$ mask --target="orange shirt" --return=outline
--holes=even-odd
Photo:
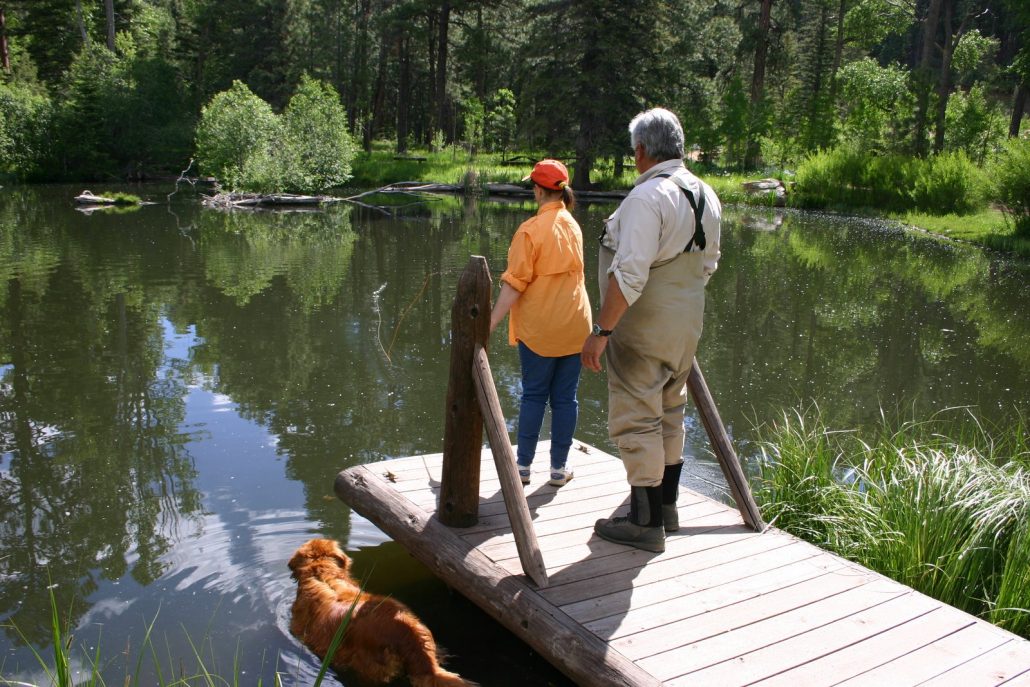
[[[520,340],[535,353],[545,357],[556,357],[580,353],[592,326],[590,307],[585,285],[582,237],[580,227],[560,200],[542,205],[535,216],[522,224],[513,237],[508,254],[508,266],[500,279],[522,294],[512,306],[509,319],[509,343],[514,346]]]

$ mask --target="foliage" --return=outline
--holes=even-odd
[[[764,432],[762,461],[754,495],[766,517],[777,526],[849,558],[931,596],[1027,636],[1030,629],[1030,594],[1025,563],[1030,553],[1030,539],[1026,535],[1030,517],[1030,474],[1026,469],[1026,456],[1007,455],[994,451],[990,439],[978,446],[954,441],[932,431],[932,423],[907,422],[895,430],[886,424],[869,440],[851,433],[834,431],[823,425],[818,411],[796,411]]]
[[[980,173],[963,153],[946,153],[923,160],[900,155],[870,156],[849,145],[808,156],[797,169],[795,203],[803,207],[850,207],[867,208],[883,212],[899,212],[919,210],[933,214],[968,213],[983,206],[983,184]]]
[[[501,88],[496,91],[491,98],[486,116],[486,142],[488,150],[506,153],[514,142],[516,133],[516,99],[514,94],[509,88]]]
[[[348,131],[346,113],[335,90],[327,84],[304,75],[283,116],[285,150],[291,157],[286,169],[285,187],[293,189],[320,191],[346,182],[350,177],[350,164],[354,154],[354,145]]]
[[[194,673],[186,675],[183,661],[169,662],[167,670],[172,679],[165,679],[153,641],[154,628],[159,617],[156,613],[147,626],[138,649],[135,665],[126,664],[124,683],[126,687],[148,684],[156,684],[162,687],[188,687],[195,684],[240,684],[241,674],[236,666],[230,676],[232,681],[209,668],[200,647],[210,644],[206,639],[198,642],[186,635],[198,668]],[[92,655],[83,653],[83,663],[89,667],[88,675],[85,680],[77,679],[72,666],[76,661],[71,651],[73,640],[68,621],[62,621],[52,585],[49,589],[51,642],[53,657],[53,667],[31,643],[15,622],[9,626],[24,644],[29,646],[35,659],[54,687],[103,687],[105,683],[101,671],[107,661],[102,661],[102,652],[98,642]],[[347,609],[329,644],[326,655],[321,662],[312,687],[320,687],[331,666],[331,660],[345,637],[360,595],[356,595],[354,600]],[[146,676],[141,677],[144,659],[149,654],[156,683],[149,682]],[[0,677],[4,684],[19,685],[26,683],[9,681]],[[277,668],[275,684],[280,685],[280,673]],[[131,655],[127,649],[122,655],[128,660]],[[238,646],[234,664],[238,665],[239,651]],[[260,678],[256,686],[261,687],[262,682]],[[364,582],[358,591],[364,591]],[[179,672],[180,678],[173,678]]]
[[[53,103],[47,95],[16,83],[8,84],[0,83],[0,174],[11,174],[31,178],[38,173],[41,162],[50,155],[48,136],[53,116]]]
[[[983,165],[991,151],[998,146],[1004,135],[1004,119],[1000,114],[998,106],[987,99],[985,89],[979,83],[967,93],[960,91],[954,94],[948,99],[946,116],[947,126],[946,150],[962,150],[979,165]]]
[[[902,122],[911,116],[913,104],[908,89],[908,73],[896,64],[882,67],[872,58],[862,58],[842,67],[839,74],[840,104],[842,115],[842,134],[845,139],[872,152],[884,152],[897,147],[903,134]]]
[[[196,157],[201,170],[216,177],[226,187],[233,190],[269,185],[274,187],[266,190],[282,190],[275,167],[275,149],[281,145],[284,137],[281,123],[269,105],[257,96],[243,82],[235,81],[230,89],[214,96],[201,112],[196,139]]]
[[[114,171],[117,165],[112,152],[125,121],[116,115],[122,108],[122,101],[128,86],[116,55],[99,43],[92,43],[85,46],[75,57],[63,78],[61,86],[61,99],[56,113],[55,132],[58,173],[62,175],[73,169],[89,179],[100,178]]]
[[[994,195],[1001,202],[1006,212],[1012,217],[1017,237],[1030,239],[1030,138],[1010,138],[1003,150],[991,164],[989,177],[993,180]]]
[[[963,151],[951,153],[940,153],[920,162],[913,184],[912,195],[915,208],[934,214],[964,214],[972,212],[984,206],[983,192],[985,182],[978,168],[974,166]]]
[[[486,118],[486,112],[483,104],[478,98],[470,97],[464,102],[463,115],[466,145],[469,153],[469,158],[474,157],[476,153],[483,144]]]

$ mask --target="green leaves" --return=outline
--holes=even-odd
[[[242,82],[234,81],[231,88],[214,96],[202,111],[196,139],[196,156],[203,170],[215,176],[227,189],[265,192],[296,191],[319,191],[344,182],[350,177],[350,162],[355,151],[347,128],[346,114],[335,91],[328,85],[304,75],[283,116],[276,115],[269,104],[256,95]]]

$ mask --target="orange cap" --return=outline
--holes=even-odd
[[[560,190],[569,184],[569,177],[567,169],[563,163],[557,160],[551,159],[545,159],[537,162],[531,173],[522,179],[524,181],[532,179],[534,182],[542,187],[552,190]]]

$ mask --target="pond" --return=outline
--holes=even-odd
[[[158,203],[129,211],[80,212],[70,203],[81,187],[0,188],[0,440],[0,678],[50,683],[25,641],[50,655],[52,593],[61,619],[70,623],[74,666],[85,669],[98,650],[106,680],[123,682],[146,652],[139,685],[167,681],[198,666],[244,683],[310,684],[319,664],[287,631],[294,588],[285,563],[295,548],[314,535],[341,540],[371,590],[400,598],[419,613],[451,654],[450,668],[485,685],[572,684],[531,650],[430,574],[396,544],[333,497],[333,479],[340,470],[357,464],[442,450],[451,304],[458,276],[472,254],[486,256],[496,285],[512,233],[533,211],[531,205],[446,197],[387,213],[341,204],[320,212],[223,212],[202,208],[194,194],[155,187],[129,189]],[[1030,264],[909,234],[880,222],[829,215],[727,208],[720,269],[709,284],[705,333],[697,356],[729,432],[745,460],[756,455],[755,428],[797,408],[817,404],[831,428],[875,425],[882,412],[920,419],[947,408],[970,406],[977,417],[998,424],[1030,409],[1030,310],[1026,306]],[[696,415],[687,417],[686,485],[725,500],[727,492]],[[607,438],[605,377],[584,372],[577,439],[615,453]],[[517,416],[519,361],[499,330],[491,340],[491,363],[506,418]],[[596,263],[596,234],[613,204],[588,204],[576,211],[584,230],[588,269]],[[151,672],[150,649],[158,654],[162,675]],[[587,282],[596,308],[596,278]]]

